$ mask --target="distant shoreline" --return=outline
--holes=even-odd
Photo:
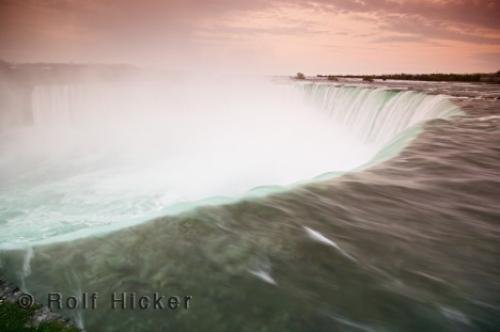
[[[389,80],[419,81],[432,82],[466,82],[489,83],[493,83],[500,84],[500,70],[495,73],[480,73],[466,74],[444,73],[418,74],[408,74],[404,73],[398,74],[368,75],[323,75],[319,74],[314,77],[317,78],[322,78],[331,81],[336,81],[340,78],[350,78],[361,79],[366,82],[371,82],[375,80],[380,80],[384,81]],[[294,77],[297,79],[306,79],[305,75],[299,73]]]

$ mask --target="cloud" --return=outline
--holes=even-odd
[[[422,17],[412,17],[395,15],[391,15],[386,17],[380,24],[380,28],[387,31],[397,31],[406,33],[408,38],[412,38],[415,40],[448,40],[459,41],[474,44],[481,44],[500,45],[500,35],[490,36],[458,26],[453,26],[446,22],[433,21]]]
[[[195,33],[199,36],[199,23],[208,20],[215,22],[218,28],[243,35],[263,32],[269,28],[260,26],[248,27],[236,27],[224,26],[224,17],[230,14],[237,17],[247,12],[256,12],[292,6],[324,13],[333,17],[340,14],[351,14],[355,24],[359,21],[377,24],[380,29],[406,35],[395,37],[381,37],[375,41],[387,42],[432,39],[455,40],[478,44],[500,44],[500,0],[440,0],[267,0],[144,0],[140,1],[128,0],[89,0],[85,1],[65,0],[0,0],[0,43],[6,44],[6,39],[37,39],[54,38],[70,41],[76,37],[121,39],[123,35],[130,39],[143,36],[147,39],[154,35],[162,35],[177,39],[187,39]],[[321,33],[327,30],[300,23],[290,26],[275,27],[268,32],[279,34]]]
[[[124,62],[139,64],[189,68],[194,64],[204,65],[233,63],[235,67],[267,66],[264,70],[294,70],[305,63],[313,70],[358,70],[361,61],[370,69],[370,62],[386,65],[385,71],[413,66],[417,70],[448,64],[449,54],[459,54],[473,64],[471,53],[494,53],[500,50],[500,0],[252,0],[10,0],[0,0],[0,57],[18,61]],[[440,45],[440,55],[426,56]],[[429,65],[433,61],[440,64]]]
[[[417,35],[412,35],[405,34],[401,35],[390,35],[382,37],[379,37],[373,40],[378,43],[399,43],[404,42],[402,43],[411,42],[421,42],[425,40],[425,38],[421,36]]]
[[[395,14],[409,16],[419,16],[423,18],[450,22],[456,24],[466,24],[496,30],[500,29],[500,0],[473,0],[469,1],[457,0],[394,0],[318,0],[326,8],[334,8],[341,11],[359,13],[376,13],[380,15]]]
[[[388,32],[404,34],[399,36],[385,36],[375,39],[376,42],[402,42],[432,40],[447,40],[460,41],[473,44],[481,44],[500,45],[500,0],[476,0],[472,1],[446,0],[439,1],[433,0],[365,0],[319,0],[323,11],[333,13],[341,13],[354,15],[360,20],[373,22],[375,17],[380,29]]]

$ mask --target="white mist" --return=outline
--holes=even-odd
[[[205,81],[129,82],[37,87],[33,93],[34,126],[4,133],[0,149],[0,217],[0,242],[28,243],[83,230],[90,234],[95,226],[129,224],[165,214],[177,205],[220,196],[238,197],[255,187],[269,185],[286,185],[330,171],[347,171],[369,161],[381,146],[361,140],[355,129],[360,127],[346,121],[334,121],[330,112],[305,101],[303,89],[292,84],[279,84],[248,79],[243,81],[214,79]],[[348,114],[361,110],[365,112],[370,108],[362,105]],[[357,101],[350,91],[343,97]]]

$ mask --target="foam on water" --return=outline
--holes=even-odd
[[[325,244],[334,248],[340,252],[343,255],[351,260],[355,261],[356,259],[341,248],[339,247],[337,243],[321,234],[321,233],[313,229],[304,226],[304,228],[308,236],[312,239],[318,242]]]

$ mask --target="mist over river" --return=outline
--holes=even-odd
[[[96,293],[107,299],[114,293],[190,297],[189,309],[159,310],[113,309],[103,304],[95,310],[62,308],[61,312],[87,331],[497,331],[500,327],[500,86],[487,84],[382,82],[364,84],[356,80],[333,83],[321,80],[295,81],[279,77],[272,80],[235,79],[49,84],[35,86],[30,94],[32,123],[7,127],[0,132],[0,279],[14,282],[46,304],[48,293],[58,292],[67,297]]]

